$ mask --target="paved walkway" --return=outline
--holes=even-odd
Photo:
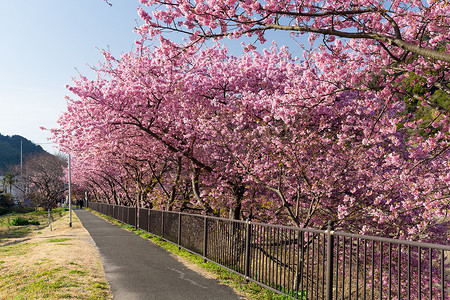
[[[104,220],[85,210],[74,210],[77,216],[93,238],[99,251],[107,279],[110,284],[114,298],[118,300],[151,299],[175,300],[180,299],[209,299],[242,299],[229,287],[221,284],[213,279],[209,279],[190,269],[170,255],[167,251],[149,241]]]

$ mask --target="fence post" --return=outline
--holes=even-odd
[[[161,210],[161,238],[164,238],[164,210]]]
[[[245,271],[245,278],[247,282],[249,281],[250,261],[250,250],[251,230],[251,225],[249,220],[247,219],[245,225]]]
[[[333,255],[334,249],[334,226],[333,221],[329,221],[328,224],[327,233],[326,231],[327,239],[327,260],[326,281],[326,298],[327,300],[331,300],[332,298],[333,284],[333,271],[334,259]]]
[[[50,229],[50,231],[52,231],[51,220],[51,213],[49,208],[48,210],[48,221]]]
[[[181,248],[181,232],[182,228],[181,223],[181,214],[182,213],[178,212],[178,240],[177,238],[178,247],[179,251]]]
[[[151,210],[153,210],[149,207],[147,219],[147,231],[150,232],[151,232],[151,225],[150,220]]]
[[[203,248],[203,260],[205,264],[207,261],[207,233],[208,235],[207,228],[207,217],[205,214],[204,219],[204,234],[203,239],[204,243]]]
[[[140,207],[139,205],[140,201],[136,201],[136,212],[135,217],[136,215],[135,220],[135,229],[138,230],[136,229],[140,228],[139,223],[140,216],[139,215]]]

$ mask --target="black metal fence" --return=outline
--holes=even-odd
[[[333,231],[331,226],[326,230],[317,230],[232,220],[207,216],[121,206],[90,202],[89,207],[98,212],[156,235],[212,262],[243,276],[247,279],[276,292],[300,299],[450,299],[450,246],[358,235]]]

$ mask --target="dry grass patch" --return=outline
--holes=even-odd
[[[92,239],[82,225],[78,218],[73,214],[72,227],[69,227],[69,218],[67,213],[51,225],[53,230],[49,227],[32,230],[29,235],[19,238],[8,238],[0,241],[0,293],[0,299],[62,299],[66,298],[87,299],[112,299],[111,293],[104,274],[97,249]]]

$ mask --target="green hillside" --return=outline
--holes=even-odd
[[[10,136],[4,136],[0,133],[0,175],[6,172],[10,166],[20,164],[20,160],[21,142],[22,140],[23,157],[26,157],[27,155],[45,152],[41,146],[33,144],[32,142],[21,136],[16,135]]]

